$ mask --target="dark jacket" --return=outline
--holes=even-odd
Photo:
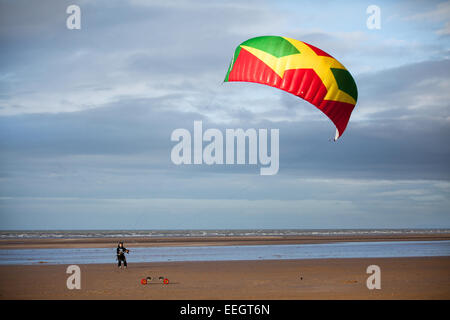
[[[116,252],[117,250],[117,255],[120,256],[124,256],[125,252],[129,252],[128,251],[123,245],[122,247],[118,246]]]

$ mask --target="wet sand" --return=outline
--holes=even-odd
[[[340,242],[365,241],[421,241],[444,240],[450,240],[450,233],[444,233],[440,234],[426,234],[390,235],[340,236],[274,236],[218,237],[145,237],[120,238],[127,247],[195,246],[213,246],[222,245],[226,246],[235,245],[268,245],[325,243]],[[115,238],[81,238],[76,239],[0,239],[0,249],[17,249],[40,248],[102,248],[115,247],[119,239]]]
[[[67,274],[65,265],[0,266],[0,299],[195,299],[429,299],[450,299],[450,257],[427,257],[423,258],[386,258],[350,259],[286,260],[245,261],[144,263],[130,264],[128,269],[120,270],[113,264],[81,265],[81,290],[68,290],[66,286]],[[381,290],[368,290],[366,286],[367,277],[366,268],[374,263],[381,268]],[[162,276],[169,279],[169,284],[165,285],[158,280],[154,283],[143,285],[139,281],[147,276],[156,277]]]

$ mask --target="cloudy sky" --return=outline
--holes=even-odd
[[[0,229],[87,229],[292,228],[355,228],[450,227],[450,2],[430,1],[254,1],[146,1],[142,0],[66,1],[0,1]],[[354,76],[359,90],[358,103],[344,135],[335,143],[328,141],[334,135],[335,127],[320,111],[301,99],[276,89],[255,84],[222,83],[235,47],[248,38],[262,35],[283,35],[308,42],[331,54],[344,64]],[[194,120],[203,120],[203,128],[276,128],[280,130],[280,170],[276,176],[261,176],[257,165],[226,166],[186,165],[176,166],[171,162],[170,153],[173,146],[170,136],[174,129],[185,128],[192,132]],[[81,7],[81,30],[67,30],[66,7],[75,3]],[[368,30],[366,7],[377,4],[381,11],[381,30]]]

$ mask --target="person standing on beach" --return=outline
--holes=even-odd
[[[118,267],[121,268],[125,267],[126,269],[127,267],[127,263],[125,255],[125,253],[129,253],[129,250],[124,247],[123,242],[119,242],[117,249],[117,253]],[[122,260],[123,262],[123,267],[121,266]]]

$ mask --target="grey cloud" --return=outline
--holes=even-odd
[[[450,180],[450,151],[446,140],[450,134],[448,93],[449,60],[424,61],[374,73],[355,73],[360,93],[360,101],[345,133],[336,143],[327,141],[335,134],[333,124],[315,108],[297,98],[270,88],[220,85],[235,46],[243,40],[270,28],[269,21],[283,19],[261,5],[257,11],[239,2],[223,4],[204,2],[168,4],[137,2],[125,4],[121,1],[80,2],[84,19],[81,32],[71,32],[65,29],[65,2],[30,3],[30,10],[21,10],[24,2],[1,2],[2,10],[0,41],[8,49],[1,52],[0,109],[19,109],[34,113],[0,117],[0,195],[11,200],[0,199],[0,218],[3,226],[24,226],[34,215],[49,212],[41,227],[49,226],[46,222],[55,221],[54,227],[64,225],[64,213],[76,214],[82,211],[78,227],[97,227],[107,220],[114,201],[104,200],[113,198],[123,202],[111,215],[118,216],[129,210],[130,220],[160,221],[158,226],[200,226],[192,223],[193,218],[208,221],[205,226],[250,226],[263,215],[261,226],[279,227],[317,225],[327,216],[330,226],[402,226],[402,219],[415,226],[425,226],[448,221],[448,188],[436,186]],[[174,166],[170,160],[170,133],[177,128],[192,130],[193,120],[203,120],[204,128],[280,128],[280,172],[274,177],[261,177],[257,166]],[[374,65],[390,57],[398,64],[397,53],[405,48],[384,44],[376,53],[371,46],[342,41],[361,34],[339,35],[320,33],[301,34],[301,39],[335,50],[337,56],[358,65],[362,56],[384,53]],[[170,217],[166,215],[185,208],[186,202],[176,202],[176,209],[168,208],[172,199],[191,199],[188,215],[179,212]],[[130,207],[134,199],[151,199],[167,198],[164,209],[144,200]],[[51,103],[57,105],[50,114],[28,106],[31,101],[44,108]],[[210,214],[218,204],[231,204],[214,216]],[[130,90],[142,84],[142,91],[128,95],[124,87]],[[420,214],[428,210],[434,221],[429,223]],[[83,111],[65,112],[67,106],[76,106]],[[83,101],[84,96],[95,98],[104,95],[105,99]],[[265,210],[263,200],[273,200],[269,205]],[[430,47],[417,48],[420,54]],[[96,222],[88,222],[90,214]],[[442,47],[435,43],[434,51]],[[11,15],[3,19],[7,10]]]
[[[437,125],[434,121],[421,119],[407,125],[402,120],[359,121],[351,122],[344,136],[336,144],[328,141],[334,130],[332,123],[323,116],[321,120],[311,121],[272,122],[267,120],[259,120],[247,112],[244,117],[234,122],[225,124],[216,123],[200,114],[171,111],[164,109],[165,99],[126,100],[103,108],[71,113],[28,115],[5,117],[0,118],[1,137],[0,144],[3,154],[1,162],[4,170],[18,166],[24,161],[33,167],[33,160],[38,159],[36,167],[48,161],[52,164],[55,159],[74,156],[87,156],[85,164],[78,162],[74,163],[74,167],[86,165],[96,156],[102,156],[99,170],[106,168],[132,170],[133,166],[150,169],[173,170],[182,175],[189,176],[200,174],[231,173],[258,174],[257,167],[197,166],[174,167],[169,158],[174,143],[170,141],[170,133],[177,128],[185,128],[192,131],[193,120],[204,120],[204,128],[256,128],[280,128],[280,175],[353,178],[420,179],[449,179],[450,151],[445,147],[450,128],[448,124]],[[132,158],[141,158],[136,164]],[[92,166],[98,165],[93,161]]]
[[[212,81],[219,84],[223,78],[234,47],[247,36],[244,31],[251,26],[265,25],[271,14],[260,5],[256,11],[250,4],[243,5],[238,2],[239,10],[234,9],[232,2],[212,4],[208,1],[177,5],[168,5],[157,3],[112,1],[92,2],[74,2],[82,7],[82,30],[70,31],[65,28],[65,2],[45,1],[41,3],[28,3],[25,11],[23,2],[16,5],[3,1],[1,5],[15,17],[4,22],[8,29],[1,41],[9,50],[0,52],[1,69],[6,76],[0,79],[0,87],[5,94],[0,103],[3,110],[16,114],[17,110],[8,107],[16,103],[28,106],[22,112],[74,111],[108,103],[113,99],[120,99],[134,84],[147,85],[149,89],[141,93],[148,95],[162,86],[166,90],[200,91],[211,86]],[[239,36],[225,26],[239,25],[244,34]],[[18,34],[27,24],[38,26],[36,30],[30,27],[24,37]],[[102,90],[95,100],[98,87],[108,87],[112,90]],[[33,21],[27,21],[29,12],[34,12]],[[41,25],[52,32],[40,32]],[[64,96],[64,104],[55,95]],[[32,103],[38,99],[42,101],[38,106]],[[59,18],[46,19],[49,14]]]

